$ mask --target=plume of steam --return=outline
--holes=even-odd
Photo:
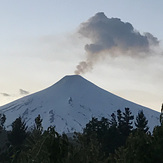
[[[86,44],[85,47],[86,55],[86,59],[85,61],[81,61],[76,67],[75,74],[78,74],[85,73],[93,69],[94,64],[100,59],[105,57],[107,55],[117,56],[117,54],[120,55],[129,55],[133,57],[137,56],[141,57],[142,52],[144,54],[150,54],[151,47],[159,45],[159,43],[158,39],[151,34],[149,33],[144,33],[143,35],[136,31],[130,23],[126,23],[117,18],[108,18],[104,15],[105,14],[101,12],[94,15],[96,16],[91,17],[88,21],[81,24],[78,32],[84,37],[88,38],[91,42],[91,44]]]

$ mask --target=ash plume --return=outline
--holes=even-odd
[[[82,36],[89,39],[91,43],[85,45],[86,57],[85,61],[81,61],[76,67],[75,74],[82,74],[87,72],[93,69],[94,64],[100,60],[100,59],[104,59],[107,55],[113,56],[113,57],[121,55],[127,55],[133,57],[142,57],[150,55],[153,46],[158,46],[159,42],[157,38],[152,35],[153,34],[147,33],[141,34],[137,31],[134,28],[131,23],[121,21],[119,18],[107,18],[103,12],[99,12],[94,16],[92,17],[87,21],[81,24],[78,31],[80,34]]]
[[[92,63],[91,62],[87,62],[83,61],[78,64],[80,65],[76,65],[78,66],[75,68],[77,68],[74,73],[77,75],[81,74],[82,73],[83,74],[91,70],[92,70],[93,66],[92,68]]]

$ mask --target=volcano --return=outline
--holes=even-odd
[[[42,124],[44,129],[46,129],[50,126],[55,126],[57,132],[62,133],[70,133],[75,131],[78,132],[82,132],[86,124],[94,117],[100,118],[103,117],[110,119],[111,114],[114,113],[116,114],[117,110],[119,109],[123,111],[126,107],[130,109],[135,118],[140,110],[143,110],[144,113],[149,122],[148,125],[151,131],[153,130],[154,126],[159,125],[159,119],[160,113],[153,110],[126,100],[111,93],[105,90],[100,88],[94,84],[82,77],[78,75],[69,75],[71,76],[66,76],[53,85],[43,90],[27,96],[0,107],[0,111],[5,114],[7,119],[5,123],[6,129],[10,129],[13,121],[20,116],[24,119],[28,127],[32,127],[35,122],[35,118],[40,114],[43,120]]]

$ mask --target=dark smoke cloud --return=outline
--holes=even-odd
[[[92,64],[92,62],[87,62],[83,61],[79,63],[80,64],[76,66],[77,70],[73,73],[78,74],[82,73],[83,74],[93,69]]]
[[[0,93],[1,95],[6,96],[10,96],[10,94],[4,93]]]
[[[84,73],[92,69],[94,64],[101,58],[101,56],[109,55],[113,56],[122,55],[129,55],[134,57],[136,56],[140,57],[142,53],[145,54],[150,54],[150,49],[154,46],[160,45],[158,39],[151,34],[149,33],[144,33],[143,35],[136,31],[130,23],[126,23],[117,18],[108,18],[104,15],[105,14],[101,12],[94,15],[96,16],[91,17],[88,21],[81,24],[78,32],[84,37],[88,38],[91,42],[90,44],[86,44],[85,47],[86,54],[87,56],[86,60],[79,63],[76,68],[75,74],[79,74]]]
[[[19,89],[20,95],[25,95],[29,94],[29,92],[22,89]]]

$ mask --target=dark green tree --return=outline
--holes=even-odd
[[[123,113],[122,122],[122,127],[123,131],[122,131],[125,136],[128,136],[130,133],[133,127],[132,124],[134,122],[132,122],[134,118],[134,117],[131,112],[129,108],[125,108],[125,112]]]
[[[22,121],[22,118],[20,117],[16,119],[12,124],[12,128],[11,132],[8,133],[8,138],[10,142],[13,146],[18,146],[22,145],[25,139],[26,139],[27,133],[27,127],[25,121]]]
[[[6,120],[6,116],[5,115],[0,113],[0,133],[2,129],[3,131],[4,127],[4,124]]]
[[[89,122],[84,129],[84,134],[87,135],[89,141],[89,137],[94,136],[94,137],[96,136],[99,142],[101,142],[103,138],[104,135],[109,128],[109,123],[107,118],[102,117],[101,120],[97,120],[99,119],[93,117],[91,121],[89,121]]]
[[[143,110],[141,110],[138,114],[136,118],[135,127],[136,125],[137,129],[146,133],[149,129],[148,125],[147,127],[148,121],[145,116],[143,112]]]
[[[31,133],[33,134],[28,137],[31,139],[27,139],[25,146],[25,148],[22,148],[22,149],[18,156],[16,160],[16,162],[25,163],[33,162],[34,163],[57,163],[67,162],[68,158],[69,146],[69,142],[67,137],[65,134],[61,135],[56,132],[54,127],[50,127],[42,133],[39,137],[35,137],[35,133]],[[33,130],[34,132],[36,131],[34,130]]]
[[[96,133],[98,130],[98,119],[94,117],[92,117],[92,119],[88,122],[90,123],[87,123],[85,128],[84,129],[84,134],[88,135],[92,135],[92,133]]]
[[[98,138],[94,135],[93,134],[90,138],[89,136],[89,143],[88,140],[88,136],[84,134],[80,133],[75,133],[75,143],[72,149],[71,154],[69,159],[69,163],[74,163],[78,162],[83,163],[101,163],[104,161],[100,161],[104,159],[104,154],[101,149],[102,149],[101,146],[102,146],[97,139]]]
[[[162,158],[163,144],[163,125],[159,126],[156,126],[153,131],[153,149],[154,147],[153,152],[153,156],[154,160],[157,160],[157,162],[162,162]]]
[[[9,146],[8,143],[7,135],[7,131],[5,129],[4,124],[6,120],[6,116],[4,114],[0,114],[0,162],[4,162],[4,163],[9,161],[9,156],[7,151]]]
[[[162,104],[160,117],[160,124],[163,125],[163,104]]]
[[[105,157],[108,157],[110,153],[114,153],[115,149],[117,149],[120,145],[121,144],[120,141],[121,140],[120,137],[121,136],[117,127],[116,115],[113,112],[111,115],[111,119],[109,121],[109,127],[105,133],[103,137],[102,150],[105,155]]]
[[[115,154],[110,155],[109,160],[112,163],[144,163],[148,162],[151,163],[157,161],[153,159],[153,152],[152,137],[151,135],[138,130],[135,132],[130,134],[128,138],[127,137],[126,145],[121,147],[116,150]]]
[[[110,118],[109,123],[110,127],[115,127],[116,129],[117,125],[116,116],[113,112],[111,115],[111,120]]]
[[[135,118],[134,117],[131,112],[129,108],[125,108],[125,112],[122,113],[121,110],[117,110],[117,117],[118,123],[117,127],[119,134],[118,144],[119,146],[123,146],[125,143],[127,138],[131,132],[133,127],[132,124],[133,122],[131,121]]]
[[[123,145],[122,142],[122,136],[119,132],[119,131],[116,127],[112,126],[111,126],[105,134],[103,138],[102,149],[105,155],[105,157],[108,157],[110,153],[114,153],[116,149],[122,145]]]
[[[158,161],[156,162],[162,162],[162,158],[163,144],[163,105],[162,103],[160,117],[160,122],[161,126],[155,126],[154,130],[153,131],[153,145],[154,149],[153,153],[154,155],[154,159]]]
[[[119,131],[122,132],[123,123],[123,119],[121,110],[119,109],[118,108],[117,113],[118,127]]]

